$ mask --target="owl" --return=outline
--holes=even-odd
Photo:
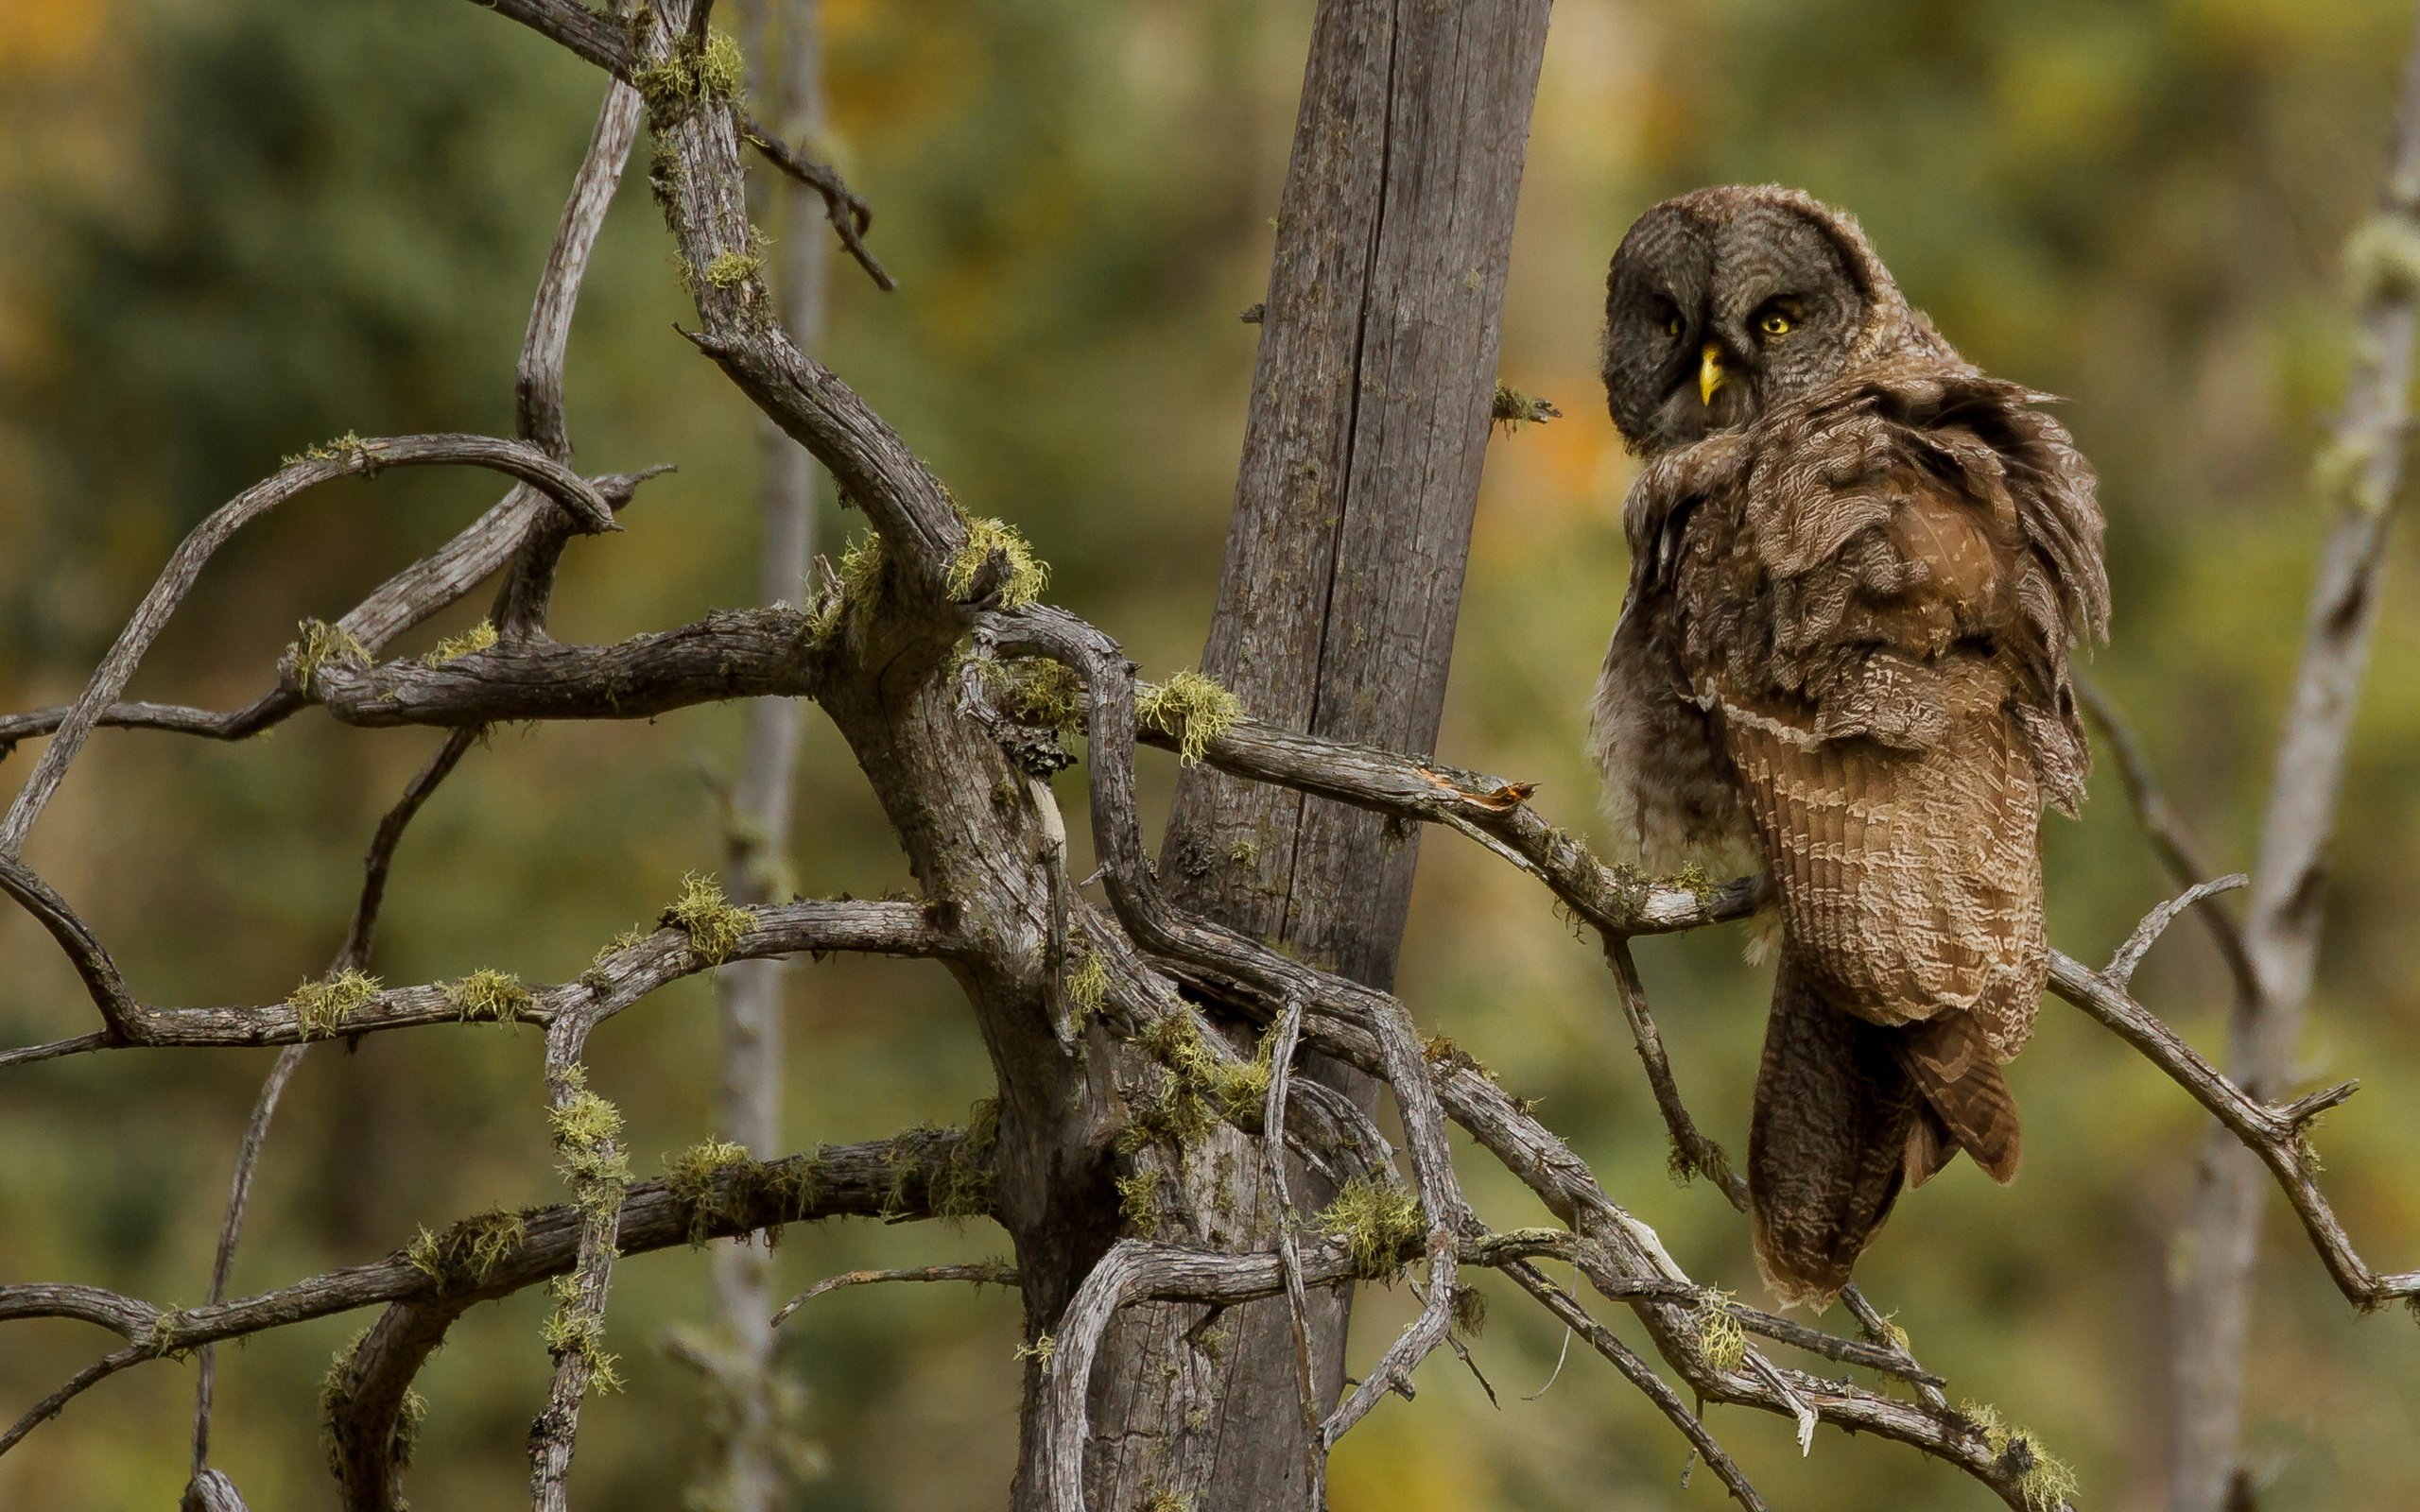
[[[1748,1175],[1755,1253],[1768,1283],[1785,1303],[1828,1304],[1903,1187],[1921,1185],[1962,1151],[1999,1182],[2014,1179],[2020,1151],[2019,1117],[2002,1069],[2027,1040],[2048,970],[2038,833],[2045,804],[2074,813],[2089,765],[2067,663],[2080,641],[2103,637],[2109,610],[2093,472],[2038,394],[1971,366],[1908,302],[1853,219],[1793,189],[1722,185],[1658,203],[1626,232],[1610,267],[1602,374],[1613,421],[1644,465],[1624,505],[1630,584],[1592,705],[1591,740],[1617,819],[1652,868],[1725,853],[1762,864],[1773,885],[1781,949],[1752,1115]]]

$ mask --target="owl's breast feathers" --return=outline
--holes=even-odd
[[[1922,1086],[2013,1057],[2029,1031],[2047,964],[2036,829],[2045,801],[2073,812],[2089,762],[2066,663],[2075,642],[2101,633],[2108,610],[2091,475],[2058,422],[2031,406],[2042,397],[1957,365],[1927,361],[1833,387],[1740,432],[1656,458],[1634,490],[1625,511],[1634,559],[1631,592],[1598,695],[1599,754],[1643,835],[1705,846],[1733,825],[1760,850],[1776,882],[1788,949],[1809,991],[1876,1024],[1929,1024],[1909,1040],[1910,1073]],[[1709,782],[1672,743],[1693,732],[1733,806],[1670,785],[1675,773]],[[1990,1129],[1963,1127],[1953,1105],[1947,1131],[1989,1167]],[[2008,1164],[2014,1168],[2014,1107],[2007,1108]],[[1966,1110],[1989,1125],[1994,1108]]]

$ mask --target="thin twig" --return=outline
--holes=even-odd
[[[1017,1286],[1020,1280],[1015,1267],[1000,1263],[983,1262],[890,1269],[861,1269],[839,1273],[818,1281],[789,1300],[771,1315],[769,1326],[777,1328],[808,1302],[835,1291],[861,1285],[898,1282],[968,1282],[977,1285]]]
[[[1531,1264],[1521,1263],[1505,1266],[1505,1273],[1548,1309],[1570,1332],[1583,1337],[1677,1427],[1746,1512],[1765,1512],[1766,1504],[1751,1482],[1705,1427],[1699,1416],[1689,1411],[1655,1372],[1563,1288]]]
[[[585,531],[616,530],[613,509],[587,481],[532,447],[493,438],[465,435],[430,435],[363,440],[350,438],[298,458],[215,511],[187,534],[54,734],[35,768],[0,824],[0,856],[12,860],[100,716],[122,694],[141,662],[217,548],[238,529],[298,494],[335,478],[407,466],[471,465],[502,472],[544,491]]]

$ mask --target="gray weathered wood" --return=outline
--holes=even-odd
[[[2352,375],[2323,468],[2340,496],[2312,593],[2302,654],[2280,734],[2242,939],[2257,989],[2239,994],[2229,1020],[2233,1079],[2254,1099],[2279,1099],[2291,1079],[2316,967],[2326,865],[2377,604],[2392,507],[2401,490],[2420,299],[2404,251],[2420,234],[2420,37],[2415,37],[2404,73],[2384,191],[2352,248],[2359,295]],[[2171,1512],[2221,1512],[2234,1506],[2244,1466],[2243,1401],[2259,1235],[2261,1162],[2220,1127],[2206,1137],[2178,1247],[2169,1365],[2169,1506]]]
[[[1398,6],[1390,0],[1326,0],[1315,21],[1264,317],[1252,405],[1217,610],[1201,662],[1264,723],[1422,754],[1432,748],[1440,719],[1473,513],[1490,428],[1512,225],[1549,10],[1545,0],[1477,7]],[[1126,1311],[1104,1347],[1095,1405],[1093,1485],[1102,1505],[1132,1505],[1159,1486],[1212,1506],[1291,1507],[1307,1500],[1292,1314],[1282,1301],[1236,1308],[1221,1360],[1173,1371],[1200,1309],[1166,1305]],[[1376,987],[1392,985],[1416,855],[1415,831],[1369,813],[1193,768],[1182,778],[1161,863],[1182,904]],[[1176,1200],[1198,1229],[1251,1228],[1275,1216],[1248,1141],[1195,1163],[1203,1180]],[[1324,1288],[1306,1298],[1322,1411],[1340,1395],[1348,1288]],[[1240,1174],[1225,1215],[1211,1174],[1225,1164]],[[1328,1190],[1305,1172],[1292,1187],[1312,1207]]]

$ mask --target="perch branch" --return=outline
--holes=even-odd
[[[1403,1012],[1392,996],[1295,961],[1167,904],[1146,862],[1132,793],[1133,670],[1108,636],[1057,610],[1029,607],[980,616],[974,634],[999,654],[1050,657],[1073,668],[1087,691],[1092,817],[1104,885],[1122,922],[1144,948],[1228,979],[1266,1021],[1293,994],[1304,1000],[1305,1042],[1383,1079],[1392,1079],[1379,1017]],[[1749,1373],[1716,1369],[1699,1352],[1689,1309],[1669,1302],[1632,1301],[1667,1359],[1705,1397],[1875,1433],[1916,1447],[1967,1471],[2014,1506],[2023,1506],[2022,1467],[2004,1464],[1975,1426],[1946,1410],[1774,1368],[1752,1349],[1743,1358]],[[1442,1108],[1577,1231],[1592,1236],[1576,1257],[1594,1285],[1616,1287],[1641,1278],[1687,1281],[1653,1232],[1606,1196],[1586,1164],[1474,1066],[1433,1067]],[[1063,1512],[1080,1508],[1082,1390],[1061,1372],[1089,1369],[1085,1330],[1105,1329],[1117,1305],[1150,1279],[1139,1252],[1125,1242],[1110,1251],[1069,1305],[1060,1349],[1072,1333],[1081,1367],[1055,1357],[1045,1387],[1049,1484]],[[1573,895],[1600,912],[1635,921],[1644,884],[1628,884],[1591,860],[1598,876],[1570,876]],[[1565,836],[1557,865],[1574,869],[1584,850]],[[1458,807],[1471,801],[1469,789],[1434,780],[1424,786],[1459,792]],[[1295,754],[1322,754],[1335,743],[1294,745]],[[1734,891],[1745,905],[1755,890],[1743,885]],[[1440,800],[1425,794],[1407,806],[1421,808]],[[1527,843],[1553,847],[1553,839],[1532,833]]]

